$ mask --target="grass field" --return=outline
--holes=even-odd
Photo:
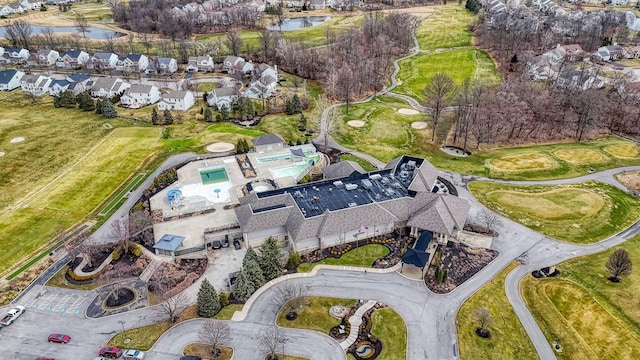
[[[506,155],[498,158],[492,159],[488,162],[488,166],[498,171],[513,171],[517,172],[526,171],[536,171],[552,169],[557,167],[558,163],[551,157],[547,155],[535,152],[533,153],[523,153],[512,155]],[[566,150],[558,150],[561,151],[568,151]]]
[[[309,272],[316,265],[322,264],[331,265],[350,266],[367,267],[371,267],[375,260],[388,254],[389,250],[386,246],[375,244],[371,244],[369,245],[361,246],[344,254],[339,258],[327,258],[315,263],[304,263],[298,266],[298,272]]]
[[[434,15],[422,21],[416,31],[416,35],[420,48],[427,50],[440,49],[472,45],[472,34],[468,29],[468,25],[473,18],[473,14],[466,10],[463,5],[438,5],[433,7]]]
[[[213,346],[197,343],[193,343],[186,346],[183,351],[184,355],[194,356],[198,356],[204,359],[212,356],[213,350]],[[217,348],[221,351],[215,359],[218,360],[228,360],[232,359],[233,355],[233,349],[229,347],[224,346],[220,346]]]
[[[640,272],[635,271],[617,284],[606,280],[609,275],[604,266],[610,254],[618,248],[623,248],[630,252],[632,261],[637,264],[640,260],[640,236],[636,236],[625,243],[602,253],[574,259],[559,265],[560,277],[547,279],[536,279],[530,276],[526,277],[521,284],[521,290],[526,303],[550,343],[559,338],[563,351],[555,355],[560,359],[634,359],[640,351],[640,309],[637,305],[640,301],[640,293],[636,290],[640,279]]]
[[[593,181],[578,184],[555,186],[515,186],[483,182],[473,182],[469,184],[469,189],[477,199],[485,205],[509,218],[555,239],[576,243],[591,243],[604,239],[621,231],[640,218],[640,200],[612,186]]]
[[[447,74],[453,80],[456,85],[460,85],[465,79],[476,80],[489,84],[493,84],[499,82],[499,76],[494,63],[487,53],[483,51],[475,49],[464,49],[460,50],[454,50],[431,54],[419,54],[399,62],[401,70],[398,74],[399,85],[393,91],[410,96],[420,101],[423,99],[422,92],[434,75],[441,72]]]
[[[407,347],[407,329],[404,320],[396,311],[391,308],[383,308],[375,311],[372,315],[372,323],[371,334],[382,340],[383,348],[381,354],[375,359],[384,360],[392,360],[407,359],[406,351]]]
[[[537,353],[526,332],[512,308],[506,296],[504,284],[507,274],[516,267],[515,263],[507,267],[490,282],[486,284],[465,302],[460,309],[457,316],[457,331],[459,342],[460,356],[461,360],[470,359],[483,359],[508,360],[517,358],[522,360],[529,359],[538,359]],[[475,329],[479,326],[472,316],[474,309],[485,307],[490,313],[493,321],[489,328],[491,335],[491,339],[483,339],[475,334]]]
[[[344,155],[340,155],[340,161],[353,161],[357,163],[367,172],[377,170],[377,168],[371,164],[369,162],[359,158],[350,154],[342,154]]]
[[[308,297],[308,302],[298,313],[298,317],[291,321],[287,320],[284,313],[279,313],[276,324],[283,327],[295,328],[313,330],[326,334],[328,334],[331,328],[339,324],[340,320],[334,318],[329,315],[329,309],[335,305],[342,305],[348,307],[354,306],[358,300],[321,297]]]
[[[601,152],[590,149],[562,149],[555,152],[554,155],[558,158],[569,163],[581,165],[594,165],[605,162],[608,160],[607,156]]]

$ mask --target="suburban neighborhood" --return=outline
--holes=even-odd
[[[472,0],[456,3],[321,0],[132,1],[27,0],[0,4],[0,187],[0,352],[8,359],[207,359],[331,360],[500,359],[634,359],[640,352],[639,273],[632,265],[640,260],[640,5],[632,1]]]

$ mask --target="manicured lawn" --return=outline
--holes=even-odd
[[[48,286],[73,289],[80,290],[92,290],[102,285],[99,281],[95,281],[89,284],[75,285],[66,281],[65,276],[68,268],[65,266],[52,277],[46,284]]]
[[[367,172],[377,170],[377,168],[371,164],[369,162],[359,158],[350,154],[342,154],[344,155],[340,155],[340,161],[353,161],[357,163]]]
[[[486,206],[520,223],[555,239],[576,243],[591,243],[604,239],[621,231],[640,218],[640,200],[612,186],[600,182],[590,181],[577,184],[557,186],[515,186],[483,182],[472,182],[468,186],[473,195]]]
[[[423,97],[422,93],[432,77],[437,73],[444,73],[451,77],[456,85],[460,85],[465,79],[476,80],[491,84],[499,82],[499,77],[495,65],[489,56],[483,51],[475,49],[464,49],[460,50],[454,50],[431,54],[420,54],[399,62],[401,69],[397,77],[401,82],[393,91],[408,95],[422,102]]]
[[[640,272],[635,271],[616,285],[606,279],[610,275],[605,268],[605,264],[610,254],[618,248],[623,248],[630,252],[631,259],[636,265],[640,260],[640,236],[636,236],[621,245],[601,253],[571,260],[561,264],[557,268],[560,272],[559,277],[548,279],[536,279],[530,276],[526,277],[521,284],[521,290],[526,303],[550,343],[559,338],[563,351],[555,355],[560,359],[626,359],[635,358],[640,351],[640,309],[637,305],[640,299],[637,287],[640,280]]]
[[[212,357],[213,350],[213,346],[197,343],[193,343],[186,346],[183,351],[184,355],[198,356],[204,359]],[[233,349],[229,347],[223,346],[219,346],[218,349],[222,352],[214,359],[219,360],[228,360],[232,359],[233,355]]]
[[[333,265],[367,267],[371,267],[373,261],[388,254],[389,250],[386,246],[375,244],[371,244],[369,245],[361,246],[344,254],[339,258],[327,258],[315,263],[303,263],[298,268],[298,272],[309,272],[316,265],[322,264]]]
[[[371,334],[381,340],[383,348],[381,354],[376,358],[382,360],[388,360],[407,359],[406,353],[407,345],[407,329],[403,319],[398,313],[391,308],[384,308],[375,311],[372,315],[372,323]]]
[[[220,310],[220,312],[213,317],[214,319],[225,320],[230,320],[235,312],[237,311],[241,311],[243,307],[243,305],[239,304],[230,304]]]
[[[144,351],[149,350],[162,334],[169,329],[171,325],[166,322],[159,323],[147,326],[126,330],[126,337],[123,332],[120,332],[110,339],[106,346],[114,346],[127,349],[128,348],[138,349]],[[130,342],[126,344],[124,342],[125,338],[130,338]]]
[[[461,360],[470,359],[494,359],[498,360],[523,359],[538,359],[537,353],[526,332],[512,308],[506,296],[504,283],[507,274],[517,266],[514,262],[499,274],[490,282],[486,284],[465,302],[460,309],[457,316],[457,331],[459,342],[460,356]],[[493,321],[489,328],[491,335],[491,339],[484,339],[476,335],[475,331],[478,326],[477,321],[473,320],[472,314],[475,309],[485,307],[490,313]]]
[[[298,313],[298,317],[294,320],[290,321],[285,318],[286,314],[279,312],[276,324],[284,327],[314,330],[323,333],[328,334],[331,328],[339,324],[340,320],[334,318],[329,315],[329,309],[335,305],[341,305],[350,307],[356,304],[358,300],[321,297],[307,297],[308,302]]]
[[[453,5],[437,5],[432,7],[434,11],[434,15],[423,20],[416,31],[416,35],[420,48],[427,50],[456,47],[472,45],[472,33],[468,30],[468,26],[474,15],[464,8],[464,4],[460,5],[451,4]]]

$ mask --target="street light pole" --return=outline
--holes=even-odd
[[[124,324],[127,322],[123,320],[119,320],[118,323],[120,323],[122,327],[124,338],[124,342],[127,343],[128,343],[128,339],[124,326]]]

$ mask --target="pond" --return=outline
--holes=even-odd
[[[113,38],[122,36],[125,34],[111,30],[94,27],[87,27],[87,31],[85,34],[86,37],[90,39],[107,39],[112,36]],[[67,34],[80,35],[76,27],[71,26],[69,27],[51,27],[36,25],[31,25],[33,35],[40,35],[47,28],[51,28],[54,33],[63,33]],[[0,37],[6,37],[6,27],[2,26],[0,29]]]
[[[288,18],[283,21],[281,25],[275,24],[271,25],[267,27],[268,30],[283,31],[289,31],[296,30],[307,27],[315,26],[323,23],[327,21],[332,18],[329,16],[308,16],[310,17]]]

